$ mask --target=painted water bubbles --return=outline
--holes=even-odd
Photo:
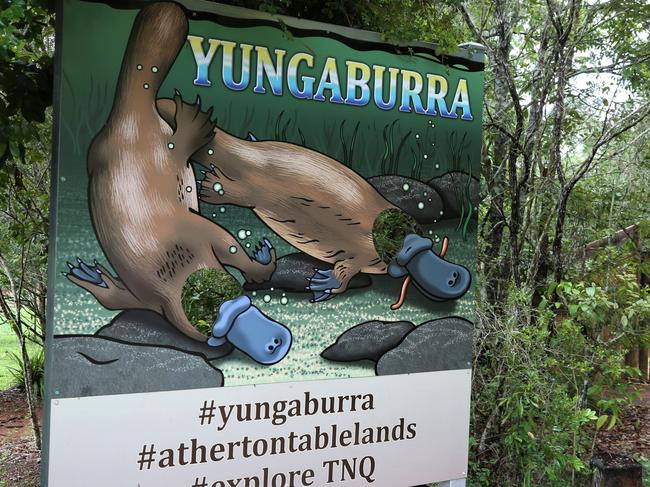
[[[252,234],[251,230],[245,229],[239,229],[237,233],[237,235],[240,240],[244,240]],[[247,247],[251,246],[247,244]]]

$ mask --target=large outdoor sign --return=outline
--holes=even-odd
[[[51,487],[95,486],[272,487],[339,485],[402,487],[466,477],[467,464],[475,262],[484,54],[475,48],[442,57],[430,44],[388,44],[375,34],[192,0],[179,3],[63,0],[58,11],[54,220],[51,244],[51,319],[47,341],[46,447],[42,483]]]

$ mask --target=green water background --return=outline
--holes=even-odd
[[[316,74],[327,56],[337,57],[341,71],[346,59],[441,74],[450,79],[450,87],[459,76],[468,79],[474,122],[380,110],[372,105],[357,107],[295,99],[286,92],[282,97],[252,93],[253,81],[245,92],[232,92],[223,86],[214,66],[212,88],[194,87],[195,64],[188,44],[184,47],[158,95],[169,98],[177,88],[188,101],[200,94],[204,109],[213,106],[219,127],[244,138],[250,131],[260,139],[284,140],[313,148],[349,165],[365,177],[381,174],[399,174],[425,181],[455,169],[478,175],[480,160],[480,107],[482,96],[482,73],[444,66],[419,57],[375,51],[357,52],[339,41],[321,37],[295,38],[274,27],[230,28],[206,21],[190,21],[191,34],[286,49],[289,55],[298,51],[316,53]],[[66,262],[81,258],[106,262],[94,235],[87,204],[87,177],[85,156],[90,142],[105,121],[110,110],[120,64],[136,10],[117,10],[102,4],[65,0],[60,116],[59,169],[57,211],[57,268],[66,271]],[[456,314],[472,320],[475,286],[460,300],[442,304],[426,300],[413,288],[404,307],[395,313],[389,307],[396,299],[402,282],[379,275],[371,288],[351,291],[324,303],[311,304],[307,294],[260,292],[250,296],[263,312],[291,328],[295,340],[290,354],[279,364],[264,368],[237,352],[218,363],[228,385],[295,380],[367,376],[373,374],[372,364],[337,364],[323,360],[319,355],[342,331],[367,320],[407,320],[416,323]],[[103,309],[91,294],[77,287],[60,274],[55,279],[54,334],[93,333],[118,313]],[[240,241],[254,245],[267,236],[277,248],[279,256],[296,251],[265,227],[249,210],[226,205],[221,207],[202,204],[201,212],[235,234],[240,230],[250,230],[251,235]],[[424,228],[437,243],[444,236],[451,238],[447,258],[474,270],[476,246],[476,210],[466,218],[470,231],[462,231],[463,221],[449,220]]]

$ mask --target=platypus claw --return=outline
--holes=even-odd
[[[265,265],[271,263],[272,259],[272,255],[271,251],[273,247],[271,243],[268,239],[264,238],[262,244],[259,248],[256,247],[254,254],[254,259],[258,262]]]
[[[318,302],[330,299],[334,296],[333,291],[341,286],[341,283],[335,278],[333,270],[326,270],[314,269],[314,274],[306,280],[310,283],[306,288],[307,290],[312,292],[313,294],[312,302]]]
[[[64,273],[64,275],[72,274],[75,277],[83,281],[91,283],[101,287],[107,288],[108,287],[101,274],[103,273],[99,270],[96,260],[94,266],[89,266],[77,256],[77,266],[75,266],[68,261],[67,265],[69,269],[69,273]]]
[[[315,268],[314,269],[314,275],[310,278],[309,279],[319,278],[324,279],[328,279],[332,277],[333,275],[333,271],[331,270],[322,270]]]
[[[332,289],[332,285],[330,279],[316,278],[310,278],[309,281],[309,285],[308,289],[311,291],[324,291]]]
[[[334,296],[333,295],[329,290],[324,290],[326,291],[319,292],[315,292],[313,293],[314,297],[311,301],[313,303],[325,301],[330,299]]]

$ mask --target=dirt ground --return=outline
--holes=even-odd
[[[640,386],[640,399],[626,411],[621,417],[622,423],[610,431],[604,431],[600,433],[597,442],[597,448],[602,451],[623,454],[634,457],[641,455],[650,459],[650,385]]]
[[[0,392],[0,487],[39,487],[40,453],[35,449],[31,435],[31,430],[27,413],[27,407],[22,393],[15,388]]]
[[[0,487],[39,487],[40,454],[34,447],[25,402],[21,392],[15,389],[0,392]],[[597,450],[625,454],[634,457],[643,456],[650,459],[650,386],[644,386],[641,390],[640,400],[623,414],[621,424],[612,430],[600,432],[597,442]]]

